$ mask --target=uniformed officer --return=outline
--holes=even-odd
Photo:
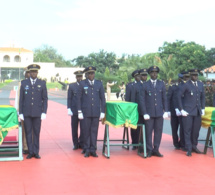
[[[142,89],[142,85],[140,81],[140,77],[139,70],[136,70],[132,72],[132,76],[135,80],[131,86],[131,97],[130,102],[134,102],[138,104],[138,109],[139,117],[138,124],[142,124],[143,122],[143,113],[140,104],[139,100],[140,96],[140,92]],[[139,140],[140,127],[138,125],[137,129],[132,129],[131,127],[131,134],[132,144],[138,144]],[[133,150],[137,149],[137,146],[133,146],[132,149]]]
[[[71,116],[71,121],[72,135],[73,145],[73,150],[77,150],[79,148],[83,148],[83,122],[78,119],[77,100],[77,95],[79,83],[80,83],[83,77],[83,72],[79,70],[73,73],[76,75],[76,82],[70,84],[69,86],[67,99],[67,103],[68,115]],[[80,135],[78,138],[78,125],[80,121]]]
[[[21,84],[20,92],[19,109],[19,115],[20,119],[24,121],[27,142],[29,153],[27,157],[27,159],[34,157],[38,159],[40,159],[41,158],[39,154],[39,140],[41,125],[41,120],[45,119],[46,118],[47,106],[48,99],[47,94],[46,82],[37,78],[38,71],[40,68],[40,66],[36,64],[32,64],[28,66],[28,70],[30,71],[30,78],[22,81]],[[33,138],[32,135],[32,131],[33,133]]]
[[[181,150],[186,151],[185,146],[184,130],[183,126],[182,117],[180,110],[178,108],[179,108],[178,104],[178,100],[177,101],[177,107],[176,109],[175,107],[176,115],[177,115],[179,119],[180,129],[180,146]],[[180,73],[183,75],[183,80],[182,78],[179,84],[178,83],[178,88],[177,92],[180,91],[180,90],[183,86],[190,78],[190,74],[188,71],[184,71]],[[182,102],[182,104],[184,100],[184,96],[181,97]],[[177,100],[178,98],[178,96],[177,94]]]
[[[21,120],[22,132],[22,140],[23,150],[23,154],[28,154],[28,148],[26,138],[25,130],[24,126],[24,122],[25,121]],[[30,72],[27,68],[26,66],[24,73],[25,79],[31,78],[30,77]],[[21,82],[19,82],[19,86],[18,97],[18,101],[19,103],[20,92]],[[18,105],[17,111],[19,112],[19,107]]]
[[[143,107],[144,118],[145,122],[146,134],[147,156],[151,158],[152,155],[160,157],[164,156],[159,152],[159,148],[161,140],[163,128],[163,120],[164,118],[168,118],[167,107],[166,91],[164,82],[157,79],[157,78],[159,71],[159,67],[155,66],[151,66],[148,70],[151,79],[144,83],[143,86],[142,94],[140,100]],[[152,145],[152,133],[154,129],[154,140]]]
[[[181,135],[180,138],[179,140],[178,131],[180,122],[179,121],[179,117],[181,114],[179,110],[179,114],[176,109],[178,109],[178,105],[177,96],[179,88],[179,84],[183,78],[183,76],[180,72],[178,75],[178,83],[173,84],[169,86],[169,87],[167,95],[168,111],[170,114],[171,118],[170,122],[172,131],[172,134],[173,144],[176,149],[180,149],[180,143]]]
[[[148,69],[144,68],[145,69],[141,69],[139,70],[140,78],[140,82],[143,83],[147,81],[148,73]]]
[[[103,119],[105,115],[105,98],[103,85],[101,81],[93,79],[95,78],[95,74],[96,68],[92,66],[87,67],[84,71],[88,73],[88,79],[81,81],[78,90],[77,104],[78,112],[78,117],[79,119],[83,119],[84,129],[83,134],[84,132],[84,143],[85,157],[89,157],[90,155],[94,157],[99,157],[96,153],[97,145],[97,138],[99,123],[99,119]]]
[[[200,72],[196,69],[189,70],[190,74],[191,80],[187,81],[186,84],[183,85],[179,91],[178,98],[179,110],[181,110],[183,126],[184,130],[185,140],[185,148],[187,151],[187,156],[192,156],[191,152],[193,151],[199,154],[200,152],[197,147],[200,128],[201,128],[201,115],[204,115],[205,111],[205,94],[203,84],[202,82],[198,81],[198,72]],[[182,95],[184,99],[182,102]]]

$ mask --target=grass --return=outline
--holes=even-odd
[[[0,88],[4,87],[5,86],[14,80],[5,80],[4,83],[0,83]]]
[[[52,83],[53,82],[49,83],[46,83],[47,89],[55,89],[57,86],[58,89],[62,89],[62,85],[60,83],[56,82]]]

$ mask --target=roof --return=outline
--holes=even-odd
[[[215,72],[215,65],[212,66],[205,69],[204,68],[204,72],[213,73]]]
[[[0,52],[15,52],[20,53],[27,52],[31,52],[32,54],[33,51],[22,48],[7,47],[0,47]]]

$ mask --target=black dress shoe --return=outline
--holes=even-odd
[[[40,155],[39,154],[35,154],[34,157],[37,159],[41,159]]]
[[[73,150],[77,150],[79,148],[78,145],[74,145],[73,148]]]
[[[95,153],[97,152],[91,152],[91,156],[96,157],[97,157],[99,156]]]
[[[153,156],[162,157],[164,156],[158,151],[154,151],[152,154]]]
[[[137,146],[134,146],[133,145],[132,150],[136,150],[137,148]]]
[[[23,154],[28,154],[30,152],[27,150],[23,150]]]
[[[152,156],[152,152],[151,151],[147,153],[147,157],[151,157]]]
[[[89,157],[90,156],[89,152],[85,152],[84,158],[85,157]]]
[[[176,151],[177,150],[180,150],[180,146],[175,146]]]
[[[28,154],[26,158],[27,159],[31,159],[33,156],[33,154]]]
[[[191,151],[187,151],[186,155],[190,157],[191,155],[192,157]]]
[[[81,153],[81,154],[85,154],[85,150],[83,149]]]
[[[198,154],[203,154],[203,152],[199,151],[198,148],[193,148],[192,151]]]
[[[187,152],[187,148],[186,150],[183,146],[181,149],[181,150]]]

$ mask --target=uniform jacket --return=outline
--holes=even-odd
[[[173,84],[173,85],[169,87],[167,95],[167,99],[168,111],[172,113],[171,114],[172,116],[176,116],[176,112],[175,109],[178,108],[178,99],[177,97],[179,96],[177,96],[179,88],[178,84]]]
[[[131,89],[131,102],[134,102],[138,104],[138,109],[139,115],[143,115],[142,105],[141,107],[140,103],[141,104],[140,100],[141,96],[140,98],[141,94],[140,93],[143,88],[143,84],[140,82],[134,81],[132,86]]]
[[[75,82],[76,83],[71,83],[69,86],[67,98],[67,108],[70,108],[73,113],[73,115],[78,115],[77,102],[77,95],[78,91],[79,83]]]
[[[189,115],[194,116],[195,116],[198,114],[198,110],[201,115],[202,111],[200,110],[205,108],[205,94],[204,90],[203,83],[199,81],[197,81],[197,87],[195,86],[194,85],[191,80],[189,80],[183,85],[181,87],[178,94],[178,100],[179,110],[183,110],[182,109],[189,113]],[[183,100],[182,102],[182,98],[183,96]]]
[[[21,82],[20,92],[19,107],[19,114],[23,114],[26,117],[40,117],[42,113],[46,113],[47,112],[47,108],[48,100],[47,93],[46,82],[37,78],[36,82],[35,83],[33,87],[30,80],[30,77],[29,79],[23,80]]]
[[[77,109],[82,111],[84,117],[99,117],[101,112],[104,113],[105,113],[105,100],[104,89],[101,81],[97,80],[94,80],[94,84],[92,87],[90,84],[88,80],[88,79],[81,81],[79,86],[78,89],[77,105]]]
[[[147,82],[143,83],[143,91],[142,89],[141,94],[142,92],[140,100],[142,106],[143,112],[143,114],[147,114],[151,117],[159,117],[163,116],[163,112],[167,112],[168,108],[167,107],[167,102],[165,85],[163,81],[157,80],[155,88],[154,87],[150,79]]]
[[[130,102],[131,100],[131,91],[133,83],[134,82],[131,82],[127,84],[126,87],[125,100],[126,101]]]

